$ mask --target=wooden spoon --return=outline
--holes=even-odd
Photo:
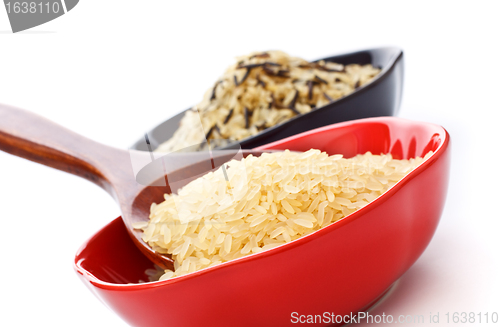
[[[4,105],[0,105],[0,150],[51,167],[82,177],[98,185],[108,192],[120,206],[124,222],[132,239],[138,248],[154,263],[164,268],[173,269],[173,260],[168,256],[155,252],[141,239],[142,231],[133,229],[132,224],[138,222],[149,220],[150,207],[153,202],[163,202],[165,193],[172,193],[167,179],[181,180],[184,185],[196,176],[207,172],[207,157],[213,168],[229,160],[235,155],[235,151],[214,151],[211,156],[206,153],[174,153],[163,157],[163,164],[167,177],[164,183],[153,182],[149,185],[142,185],[137,182],[131,165],[131,154],[141,156],[150,156],[150,153],[118,149],[98,143],[77,134],[33,113]],[[260,155],[262,151],[241,150],[244,157],[250,154]],[[157,166],[157,160],[152,166]]]

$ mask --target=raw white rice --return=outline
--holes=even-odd
[[[140,225],[133,226],[143,230],[143,238],[156,252],[172,254],[175,271],[165,270],[160,279],[166,279],[179,276],[290,242],[341,219],[371,202],[391,187],[432,154],[408,160],[395,160],[390,154],[374,155],[369,152],[347,159],[339,155],[329,155],[318,150],[313,149],[302,153],[286,151],[263,154],[259,157],[249,156],[241,161],[233,160],[224,166],[229,180],[225,179],[222,167],[191,182],[174,194],[166,194],[164,202],[152,205],[148,226]]]

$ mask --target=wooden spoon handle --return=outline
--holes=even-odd
[[[128,171],[126,176],[115,176],[121,172],[110,169],[115,166],[123,166],[123,160],[130,160],[126,151],[113,148],[100,144],[75,133],[33,113],[20,109],[0,104],[0,149],[11,154],[82,177],[97,184],[115,196],[112,185],[114,180],[125,178],[133,178]]]

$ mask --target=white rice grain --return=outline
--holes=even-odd
[[[133,226],[143,230],[143,238],[155,251],[172,255],[175,271],[166,270],[161,276],[148,271],[149,280],[164,280],[196,271],[247,255],[261,252],[292,241],[335,222],[363,207],[374,200],[421,163],[425,159],[396,160],[390,155],[375,155],[368,153],[347,159],[339,155],[330,156],[318,150],[310,150],[301,154],[289,151],[266,153],[259,157],[250,156],[240,161],[229,161],[227,171],[231,192],[222,169],[217,170],[189,183],[175,194],[165,196],[165,201],[152,206],[149,224],[139,223]]]

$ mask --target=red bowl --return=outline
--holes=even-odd
[[[80,277],[95,295],[115,311],[128,323],[134,326],[292,326],[299,315],[323,315],[329,313],[348,315],[367,308],[407,271],[423,252],[436,230],[446,197],[450,161],[449,136],[445,129],[436,125],[390,117],[365,119],[336,124],[313,130],[263,146],[259,149],[287,149],[299,151],[317,148],[332,154],[340,153],[349,157],[369,151],[375,154],[388,153],[399,159],[425,155],[430,150],[434,151],[433,155],[376,200],[343,219],[309,235],[281,246],[170,280],[140,284],[127,284],[147,280],[144,271],[153,266],[132,243],[121,220],[117,218],[92,237],[78,252],[75,259],[75,267]],[[327,319],[323,319],[322,325],[327,325]]]

